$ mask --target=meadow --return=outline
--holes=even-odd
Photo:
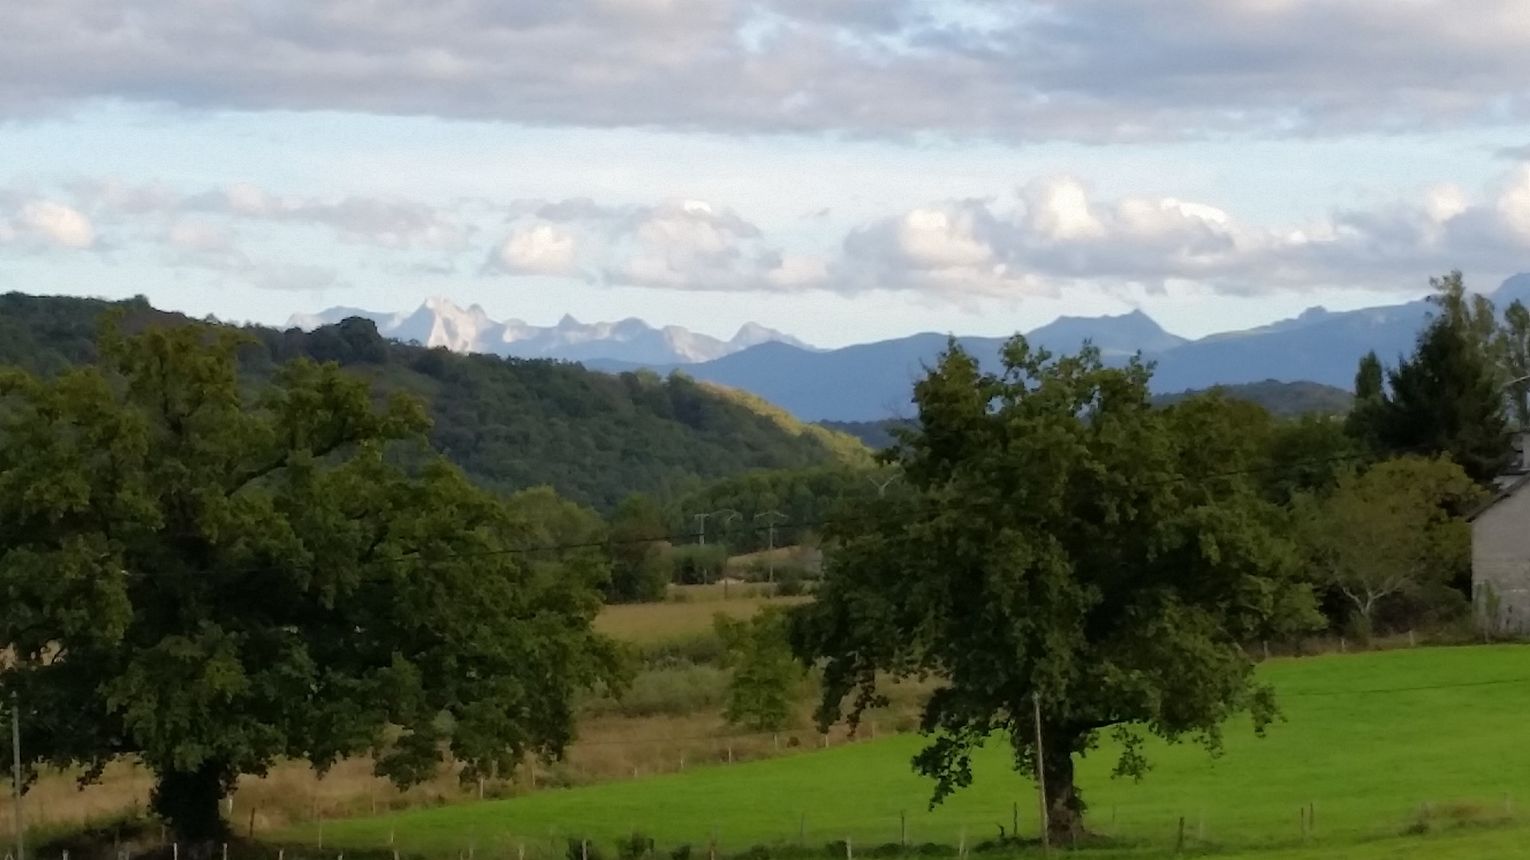
[[[1519,803],[1530,803],[1530,646],[1475,646],[1279,659],[1261,665],[1261,676],[1276,687],[1286,719],[1260,740],[1242,719],[1227,726],[1224,755],[1215,759],[1193,744],[1149,746],[1153,769],[1140,783],[1110,778],[1114,752],[1108,742],[1081,762],[1080,783],[1090,807],[1089,826],[1112,843],[1077,855],[1125,858],[1172,855],[1182,839],[1185,852],[1234,857],[1530,857],[1530,817],[1521,817]],[[1010,770],[1003,743],[996,738],[975,763],[976,783],[932,811],[928,807],[930,784],[910,771],[909,758],[921,745],[917,736],[884,737],[743,764],[692,767],[688,771],[564,790],[322,824],[322,840],[327,849],[386,847],[437,857],[473,851],[484,856],[563,856],[569,837],[587,838],[609,857],[616,839],[637,830],[667,849],[687,843],[703,853],[714,838],[720,853],[739,852],[758,844],[821,846],[844,839],[864,848],[900,842],[974,846],[1019,823],[1022,834],[1036,833],[1034,786]],[[274,836],[315,846],[321,838],[320,824],[304,824]]]
[[[523,792],[546,786],[575,785],[676,769],[680,762],[745,761],[777,753],[773,737],[741,737],[720,716],[725,677],[714,663],[722,647],[713,632],[714,616],[748,617],[766,606],[789,606],[806,598],[772,598],[764,585],[713,585],[673,586],[668,602],[605,606],[596,620],[597,629],[633,647],[643,661],[667,664],[640,670],[622,700],[594,697],[582,703],[577,738],[563,762],[487,786],[487,794]],[[383,810],[457,803],[477,797],[477,786],[460,784],[453,769],[446,768],[435,778],[402,792],[373,775],[369,758],[344,759],[322,778],[302,762],[280,762],[265,777],[243,777],[234,796],[234,818],[242,831],[253,821],[258,833],[317,817],[334,818]],[[67,832],[146,808],[152,781],[149,773],[130,759],[111,764],[99,782],[81,788],[74,772],[46,771],[29,791],[28,822],[44,832]],[[10,814],[0,814],[0,839],[13,830]]]

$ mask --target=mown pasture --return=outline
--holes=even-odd
[[[1080,856],[1147,857],[1174,855],[1182,837],[1185,853],[1257,857],[1530,857],[1530,818],[1519,811],[1530,799],[1530,646],[1482,646],[1365,653],[1269,661],[1259,671],[1278,690],[1286,719],[1260,740],[1240,718],[1227,725],[1224,754],[1215,760],[1194,744],[1149,746],[1153,771],[1139,783],[1110,778],[1114,752],[1109,741],[1085,759],[1080,770],[1092,830],[1112,838],[1112,845],[1079,852]],[[931,785],[908,767],[919,738],[901,735],[743,764],[696,767],[677,773],[497,800],[325,823],[321,837],[326,849],[395,846],[413,854],[500,857],[564,855],[569,837],[587,837],[604,856],[611,857],[616,839],[637,830],[653,838],[661,849],[690,843],[702,857],[713,838],[724,855],[760,844],[802,844],[821,854],[826,843],[847,839],[865,855],[890,842],[978,845],[1018,819],[1023,835],[1037,829],[1033,784],[1009,770],[1003,743],[996,740],[977,760],[975,785],[933,810],[926,808]],[[317,845],[321,825],[309,823],[278,837]]]

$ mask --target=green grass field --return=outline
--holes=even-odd
[[[1272,661],[1260,670],[1278,689],[1287,720],[1258,740],[1242,719],[1228,726],[1225,755],[1214,761],[1196,746],[1152,746],[1153,771],[1140,783],[1111,779],[1112,750],[1103,747],[1081,763],[1081,784],[1090,807],[1090,828],[1117,838],[1114,847],[1079,852],[1080,856],[1143,857],[1172,855],[1182,816],[1190,853],[1273,858],[1530,857],[1530,815],[1519,816],[1519,805],[1530,805],[1530,646],[1426,649]],[[665,846],[706,843],[714,832],[724,853],[760,843],[795,842],[803,830],[813,846],[848,837],[860,847],[898,841],[904,813],[910,841],[956,843],[964,834],[969,844],[992,838],[1018,808],[1023,832],[1035,833],[1034,785],[1008,770],[1003,744],[996,741],[977,763],[975,784],[931,813],[925,808],[931,786],[908,768],[920,738],[904,736],[746,764],[693,769],[689,772],[368,819],[328,822],[322,838],[326,847],[382,847],[393,833],[400,849],[437,855],[457,853],[472,843],[483,856],[544,855],[568,835],[588,836],[602,844],[608,857],[616,837],[639,829]],[[1315,834],[1303,841],[1298,810],[1310,803],[1316,810]],[[1434,812],[1428,834],[1403,835],[1426,807]],[[296,841],[317,841],[316,826],[282,834]]]

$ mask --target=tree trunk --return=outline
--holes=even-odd
[[[1044,761],[1045,797],[1048,816],[1048,835],[1053,846],[1071,846],[1086,835],[1083,816],[1086,807],[1075,785],[1073,755],[1076,747],[1081,745],[1082,738],[1049,736],[1045,740]]]
[[[190,771],[159,770],[151,798],[151,809],[170,826],[190,857],[209,856],[213,845],[226,839],[230,831],[220,812],[220,802],[232,789],[237,776],[231,767],[219,762],[204,762],[198,769]]]

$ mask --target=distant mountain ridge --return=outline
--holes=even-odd
[[[652,327],[642,320],[630,318],[615,322],[583,323],[566,314],[555,326],[540,327],[515,319],[495,321],[477,303],[465,309],[445,298],[433,297],[411,312],[385,313],[349,307],[334,307],[315,314],[294,314],[287,325],[307,331],[355,317],[373,320],[382,336],[432,347],[445,347],[455,352],[492,354],[506,357],[559,359],[572,361],[609,360],[629,362],[636,365],[697,363],[712,360],[766,343],[781,342],[809,351],[812,347],[790,336],[754,323],[745,323],[731,339],[725,341],[678,326]]]
[[[1433,307],[1425,298],[1401,304],[1335,312],[1317,306],[1294,318],[1243,331],[1225,332],[1190,341],[1167,332],[1140,310],[1119,316],[1092,318],[1065,317],[1026,334],[1031,343],[1057,353],[1077,351],[1086,339],[1093,342],[1108,363],[1120,363],[1138,352],[1155,365],[1152,387],[1159,394],[1267,382],[1309,382],[1349,391],[1360,357],[1372,350],[1389,362],[1411,350]],[[706,362],[684,365],[647,365],[660,373],[679,370],[698,379],[751,391],[807,421],[860,422],[909,417],[912,385],[953,339],[946,334],[923,333],[895,339],[811,353],[783,343],[768,343]],[[1005,337],[958,337],[954,340],[988,367],[996,367]],[[1490,297],[1501,310],[1516,299],[1530,304],[1530,273],[1508,278]],[[598,358],[585,364],[608,372],[636,369],[632,364]]]

